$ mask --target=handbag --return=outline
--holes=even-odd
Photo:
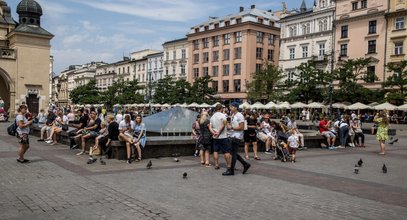
[[[16,122],[15,122],[11,124],[7,129],[8,134],[12,136],[16,136],[17,130],[17,126]]]
[[[67,124],[63,124],[65,125],[62,125],[62,130],[64,131],[68,131],[69,130],[69,126]]]
[[[97,156],[101,155],[101,152],[99,147],[94,148],[96,147],[91,147],[89,151],[89,155],[93,156]]]

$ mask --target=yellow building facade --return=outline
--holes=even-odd
[[[387,36],[386,61],[386,65],[390,63],[396,63],[407,59],[407,31],[406,27],[407,13],[407,0],[389,0],[389,8],[386,14],[387,24]],[[392,74],[391,72],[386,74]]]

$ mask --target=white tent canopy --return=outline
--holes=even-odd
[[[189,104],[187,107],[192,108],[197,107],[200,105],[198,104],[194,102],[194,103]]]
[[[273,102],[271,101],[265,105],[266,110],[267,109],[271,109],[277,107],[277,105]]]
[[[161,106],[165,108],[170,108],[172,106],[167,103],[164,104]]]
[[[311,103],[307,105],[306,106],[306,107],[311,108],[322,108],[326,107],[322,104],[317,102],[312,102],[314,103]]]
[[[279,103],[276,107],[278,109],[290,109],[291,108],[289,103],[287,102],[281,102],[283,103]]]
[[[247,102],[242,103],[244,104],[239,105],[239,108],[242,109],[248,109],[252,106]]]
[[[183,108],[184,108],[188,107],[187,103],[184,103],[179,106]]]
[[[220,102],[217,102],[211,106],[215,108],[218,104],[222,104]]]
[[[298,109],[306,107],[306,104],[305,104],[301,102],[297,102],[293,104],[292,103],[291,108],[296,109]]]
[[[373,107],[376,110],[388,110],[392,111],[396,109],[398,107],[387,102],[384,103]]]
[[[332,104],[332,107],[335,108],[342,109],[346,109],[347,105],[343,103],[336,103]]]
[[[356,103],[355,103],[351,105],[346,107],[346,109],[353,110],[367,109],[371,109],[372,108],[368,105],[363,104],[363,103],[358,102]]]
[[[211,108],[212,106],[206,103],[202,103],[202,104],[198,106],[201,108]]]
[[[399,106],[395,109],[402,111],[407,111],[407,104],[405,104],[403,105]]]
[[[263,103],[257,102],[250,107],[253,109],[265,109],[265,105],[261,104]]]

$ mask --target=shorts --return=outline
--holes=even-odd
[[[332,138],[336,137],[335,134],[330,131],[324,131],[324,133],[323,131],[321,135],[327,138]]]
[[[246,143],[250,143],[257,142],[256,132],[254,131],[244,131],[244,142]]]
[[[258,132],[257,137],[258,138],[260,138],[258,139],[265,143],[269,137],[268,135],[262,132]]]
[[[288,150],[289,154],[295,154],[297,150],[297,148],[294,148],[288,147]]]
[[[96,137],[99,136],[99,133],[94,131],[90,131],[88,134],[92,137]]]
[[[222,150],[223,153],[231,153],[232,150],[230,142],[228,138],[223,138],[225,139],[214,139],[214,152],[219,152],[219,150]]]
[[[29,139],[28,134],[19,134],[18,137],[18,143],[21,144],[25,145],[29,145]]]
[[[210,151],[211,150],[211,146],[213,145],[209,144],[199,144],[199,150],[206,151]]]

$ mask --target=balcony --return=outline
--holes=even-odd
[[[317,56],[313,56],[313,61],[317,63],[324,63],[328,61],[327,56],[328,55],[319,55]]]
[[[10,59],[15,60],[16,58],[16,51],[13,49],[0,48],[0,59]]]

